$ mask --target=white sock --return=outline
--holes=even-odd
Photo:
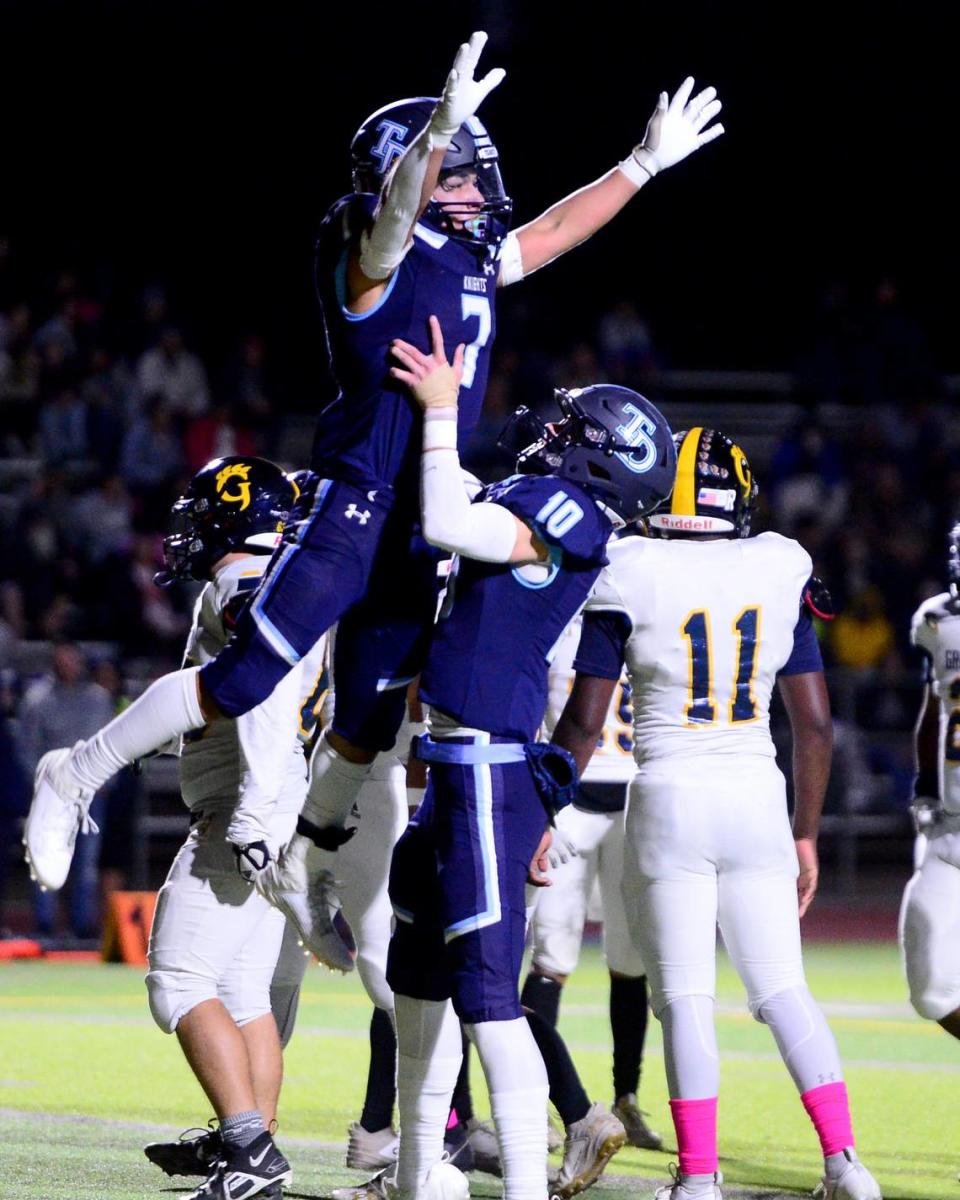
[[[307,797],[301,812],[305,818],[321,828],[343,828],[353,808],[364,780],[369,776],[374,764],[351,763],[332,747],[324,734],[317,743],[310,760],[310,777]]]
[[[196,678],[200,668],[193,667],[168,674],[155,681],[138,699],[71,754],[68,765],[83,790],[94,792],[125,766],[152,752],[188,731],[203,726],[205,722],[200,706]]]
[[[515,1020],[482,1022],[466,1026],[467,1034],[476,1046],[487,1081],[491,1107],[503,1164],[504,1200],[542,1200],[548,1193],[546,1171],[547,1133],[544,1115],[549,1093],[546,1071],[538,1048],[525,1018]]]
[[[674,1099],[699,1099],[715,1097],[719,1094],[719,1059],[714,1024],[714,1002],[712,997],[704,995],[689,995],[675,998],[659,1014],[663,1032],[665,1067],[670,1097]]]
[[[444,1135],[454,1089],[462,1060],[462,1042],[459,1023],[449,1001],[436,1002],[395,995],[395,1015],[398,1049],[397,1072],[397,1092],[401,1137],[396,1180],[400,1192],[412,1198],[418,1196],[430,1169],[442,1159]]]
[[[411,815],[417,809],[424,799],[426,787],[414,787],[406,786],[407,807]]]
[[[842,1067],[834,1037],[819,1007],[814,1000],[807,986],[788,988],[764,1001],[759,1011],[760,1017],[771,1029],[785,1064],[801,1094],[824,1084],[838,1082],[843,1079]]]

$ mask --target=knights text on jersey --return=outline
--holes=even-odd
[[[425,702],[456,720],[461,725],[526,742],[534,739],[547,704],[547,671],[558,639],[582,606],[607,559],[606,544],[612,525],[594,501],[576,485],[553,477],[515,476],[485,489],[475,502],[491,501],[501,505],[531,526],[550,550],[548,563],[521,567],[459,559],[452,575],[420,688]]]
[[[911,642],[929,655],[933,691],[939,702],[939,758],[940,796],[944,809],[951,814],[960,813],[960,614],[949,593],[942,593],[924,602],[914,615],[911,624]]]
[[[189,808],[231,807],[240,794],[244,767],[235,720],[221,719],[184,736],[181,743],[180,763],[181,789],[184,801]],[[215,658],[228,640],[240,605],[246,596],[252,597],[270,560],[268,555],[246,557],[231,563],[218,572],[214,581],[207,584],[197,600],[185,652],[185,663],[201,666]],[[294,669],[300,680],[300,731],[312,728],[314,706],[322,689],[326,668],[326,637],[321,637],[317,644]],[[302,798],[304,773],[303,752],[298,744],[291,747],[285,794]],[[299,714],[291,712],[288,719],[296,723]]]
[[[776,756],[769,732],[769,705],[775,679],[792,655],[803,590],[811,574],[811,558],[798,543],[771,532],[750,538],[702,541],[626,538],[609,547],[610,564],[601,577],[584,613],[585,630],[590,629],[592,613],[624,614],[625,643],[622,649],[633,691],[635,757],[638,763],[671,756],[714,754]],[[619,668],[612,662],[609,677]]]
[[[377,303],[365,313],[353,314],[346,308],[346,268],[349,249],[369,223],[377,202],[373,195],[352,195],[338,201],[324,219],[317,248],[317,287],[322,308],[328,351],[340,395],[320,414],[311,466],[323,476],[374,486],[392,485],[415,494],[418,476],[420,417],[405,387],[389,377],[389,344],[400,337],[428,351],[428,317],[436,314],[443,330],[448,357],[461,342],[467,346],[459,398],[461,442],[478,421],[488,374],[490,352],[495,333],[495,295],[498,250],[485,247],[474,248],[418,223],[411,247]]]
[[[632,732],[633,721],[629,683],[624,675],[615,687],[599,742],[580,779],[586,783],[629,783],[635,773]],[[559,640],[549,671],[548,703],[543,722],[545,739],[551,738],[570,693],[575,674],[573,665],[581,635],[582,619],[578,615],[566,629]]]

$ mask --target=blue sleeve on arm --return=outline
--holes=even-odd
[[[575,671],[595,677],[618,680],[622,674],[626,644],[632,631],[632,623],[624,611],[588,611],[584,614],[581,636],[574,664]]]
[[[813,623],[807,610],[803,608],[794,630],[794,643],[790,656],[780,671],[779,675],[790,675],[820,671],[823,671],[823,663]]]

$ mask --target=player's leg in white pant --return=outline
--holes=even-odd
[[[624,1125],[631,1145],[639,1148],[661,1149],[662,1138],[648,1126],[637,1101],[648,1017],[646,971],[642,960],[630,936],[621,890],[625,831],[623,813],[616,813],[607,818],[609,826],[598,849],[597,873],[601,899],[604,954],[610,974],[610,1019],[613,1042],[613,1110]]]
[[[392,993],[385,979],[386,960],[393,918],[387,887],[392,850],[407,823],[405,768],[393,753],[389,752],[379,756],[368,779],[363,784],[357,801],[359,818],[355,823],[358,832],[336,854],[330,856],[331,866],[341,884],[339,890],[344,912],[357,944],[357,968],[367,993],[377,1007],[392,1011]]]
[[[929,836],[923,859],[904,892],[900,915],[899,938],[911,1002],[920,1016],[938,1022],[955,1037],[960,1037],[960,833],[950,832]]]
[[[542,1200],[547,1194],[546,1162],[547,1152],[547,1132],[544,1112],[548,1097],[548,1084],[543,1062],[526,1019],[480,1022],[466,1026],[468,1035],[476,1047],[486,1078],[503,1168],[504,1200]]]
[[[449,1001],[434,1002],[398,995],[395,999],[398,1051],[397,1081],[401,1134],[396,1180],[400,1194],[412,1199],[420,1195],[428,1173],[442,1158],[444,1133],[454,1087],[462,1058],[461,1026]]]
[[[822,1014],[806,987],[802,963],[796,884],[798,864],[787,817],[784,782],[772,763],[739,768],[736,779],[718,784],[724,812],[720,882],[719,922],[730,957],[746,986],[751,1013],[769,1025],[820,1140],[824,1157],[825,1185],[830,1195],[870,1200],[880,1194],[873,1178],[856,1157],[849,1105],[836,1043]]]

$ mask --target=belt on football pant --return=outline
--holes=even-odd
[[[421,735],[412,739],[413,756],[422,762],[465,765],[488,764],[513,764],[527,761],[524,744],[519,742],[505,742],[486,744],[475,742],[462,742],[451,740],[435,740],[428,735]]]

